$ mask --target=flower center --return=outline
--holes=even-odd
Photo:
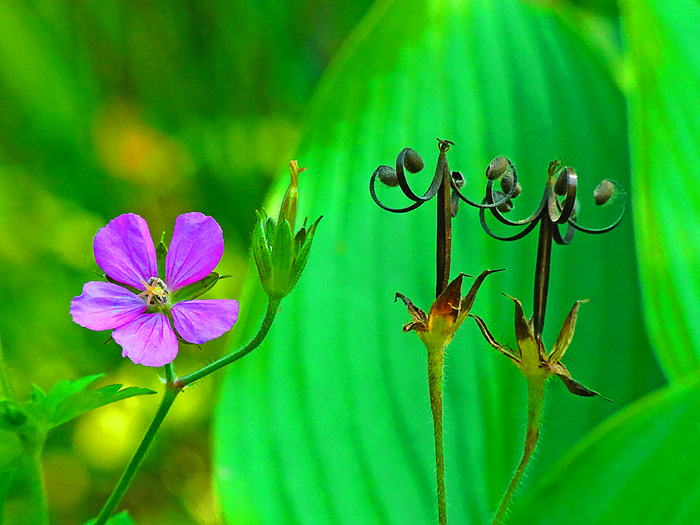
[[[147,283],[141,280],[141,282],[146,289],[137,296],[145,299],[147,305],[151,306],[154,305],[159,305],[167,303],[169,292],[165,283],[159,277],[150,277]]]

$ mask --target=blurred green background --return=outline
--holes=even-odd
[[[432,439],[423,350],[417,338],[400,332],[408,314],[391,300],[398,290],[427,310],[434,290],[434,204],[407,215],[390,215],[373,205],[366,190],[370,174],[408,145],[421,153],[430,172],[436,155],[435,136],[456,142],[448,159],[467,179],[466,193],[477,200],[483,193],[483,171],[493,156],[506,155],[515,162],[524,189],[513,213],[523,217],[537,204],[549,161],[559,156],[579,172],[583,223],[602,227],[616,211],[594,209],[590,192],[602,178],[614,178],[627,188],[632,209],[619,229],[602,237],[577,235],[571,247],[555,247],[545,340],[552,341],[573,301],[588,298],[565,362],[577,380],[613,399],[614,403],[572,397],[559,384],[551,385],[539,453],[515,502],[512,523],[670,523],[697,523],[700,482],[694,468],[682,472],[674,466],[700,464],[693,440],[700,435],[697,381],[700,320],[697,227],[699,196],[687,168],[700,162],[700,59],[693,37],[700,31],[700,5],[697,1],[519,0],[446,0],[312,1],[11,1],[0,2],[0,332],[16,390],[27,396],[32,381],[47,389],[56,381],[104,371],[108,382],[160,389],[158,372],[121,359],[119,347],[69,321],[69,303],[97,268],[92,253],[93,234],[117,214],[134,211],[148,220],[153,236],[172,229],[176,215],[193,209],[214,216],[223,228],[227,248],[219,270],[233,275],[209,295],[241,299],[241,320],[230,336],[198,348],[183,347],[174,365],[181,375],[209,362],[254,331],[265,304],[248,259],[249,231],[269,186],[279,178],[267,203],[274,210],[286,182],[287,160],[299,157],[302,215],[323,216],[306,273],[281,310],[268,342],[225,375],[204,381],[179,398],[124,503],[138,523],[294,523],[434,523]],[[464,325],[448,352],[445,400],[448,511],[452,523],[487,523],[522,452],[526,385],[515,369],[482,341],[475,326]],[[158,396],[133,398],[98,410],[52,432],[43,458],[52,523],[81,523],[97,514],[156,409]],[[484,236],[475,212],[463,206],[455,222],[453,270],[476,275],[485,267],[508,269],[487,279],[474,307],[498,339],[514,344],[512,306],[501,291],[519,297],[530,312],[535,237],[504,245]],[[654,501],[656,514],[630,501]],[[398,205],[403,201],[387,190],[382,196]]]

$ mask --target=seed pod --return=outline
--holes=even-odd
[[[375,170],[374,174],[379,178],[381,182],[388,186],[394,187],[399,185],[397,174],[394,168],[385,165],[381,165]]]
[[[574,174],[573,168],[567,166],[561,170],[557,178],[554,186],[554,190],[555,194],[562,196],[567,194],[568,179],[570,174]]]
[[[506,173],[512,173],[513,169],[511,164],[509,160],[504,156],[500,156],[493,159],[489,165],[486,171],[486,177],[490,180],[495,180],[500,178]]]
[[[514,177],[508,173],[501,178],[500,182],[502,191],[507,195],[511,190],[514,179]],[[511,199],[519,196],[521,192],[521,187],[519,182],[517,182],[513,194],[511,195]]]
[[[502,213],[507,213],[513,209],[513,204],[510,198],[496,207]],[[501,201],[505,198],[505,194],[501,191],[493,191],[493,199],[495,203]]]
[[[599,206],[606,204],[614,194],[615,190],[614,184],[610,181],[606,179],[601,182],[596,188],[593,193],[594,197],[595,204]]]
[[[461,172],[457,171],[452,171],[451,176],[454,184],[458,190],[462,188],[465,183],[465,179]],[[451,210],[453,219],[457,215],[459,208],[459,195],[455,192],[451,192]]]
[[[414,150],[406,147],[405,152],[404,161],[404,165],[405,169],[411,173],[416,173],[422,170],[424,166],[424,162],[420,155]]]

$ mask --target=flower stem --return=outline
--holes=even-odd
[[[499,508],[492,522],[492,525],[499,525],[503,522],[511,500],[520,482],[526,467],[536,447],[539,435],[539,430],[544,398],[544,383],[545,379],[540,377],[530,377],[528,380],[528,402],[526,435],[523,455],[509,486],[503,498]]]
[[[165,369],[166,381],[166,388],[162,402],[150,426],[126,469],[93,525],[104,525],[119,504],[134,478],[146,454],[170,408],[181,391],[186,386],[243,357],[260,345],[268,333],[279,306],[281,299],[270,299],[261,327],[255,337],[243,348],[189,375],[176,379],[172,365],[166,365]]]
[[[181,389],[190,384],[240,359],[259,346],[266,336],[270,329],[279,307],[281,299],[270,299],[268,303],[264,318],[257,334],[246,346],[228,355],[193,373],[183,377],[175,381],[175,386]]]
[[[8,501],[3,501],[3,505],[7,510],[5,523],[18,524],[49,525],[49,517],[44,490],[41,456],[43,446],[41,446],[31,454],[22,455],[15,464],[12,470],[3,472],[3,488],[7,494],[9,484],[13,487],[6,496]],[[0,523],[5,512],[0,514]]]
[[[438,519],[439,525],[446,525],[447,521],[446,506],[445,472],[443,448],[443,429],[442,420],[443,414],[442,391],[443,366],[444,362],[444,347],[441,346],[428,349],[428,370],[429,392],[430,402],[434,426],[434,434],[436,465],[437,499],[438,511]]]
[[[160,406],[151,424],[145,434],[140,444],[131,460],[97,518],[93,525],[104,525],[120,503],[134,478],[142,462],[147,451],[154,439],[163,421],[181,389],[174,386],[173,383],[167,383],[165,392]]]
[[[4,351],[2,346],[2,342],[0,340],[0,394],[9,399],[16,399],[13,386],[11,382],[7,373],[5,361],[4,356]]]

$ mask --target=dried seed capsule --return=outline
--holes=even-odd
[[[596,188],[593,193],[594,197],[595,204],[600,206],[606,204],[614,194],[615,190],[615,186],[611,181],[606,179],[601,182]]]
[[[576,199],[571,213],[570,219],[577,219],[580,208],[580,204],[578,199]]]
[[[562,196],[567,194],[568,179],[570,174],[572,175],[575,174],[573,168],[567,166],[561,170],[557,178],[554,186],[554,190],[555,194]]]
[[[451,174],[452,180],[455,186],[458,190],[462,188],[465,183],[465,179],[461,172],[457,171],[452,171]],[[451,205],[452,217],[455,217],[457,215],[459,208],[459,197],[456,192],[452,192],[451,197]]]
[[[511,174],[507,173],[501,178],[500,182],[502,191],[507,195],[511,190],[514,178]],[[519,181],[516,185],[511,198],[515,198],[519,196],[521,192],[521,187]]]
[[[501,213],[507,213],[513,209],[513,204],[510,198],[496,207]],[[501,201],[505,198],[505,194],[501,191],[493,191],[493,199],[495,203]]]
[[[486,171],[486,177],[490,180],[494,180],[498,179],[507,173],[512,173],[513,169],[511,164],[509,160],[504,156],[500,156],[493,159],[489,165]]]
[[[416,173],[422,170],[424,166],[423,160],[419,154],[414,150],[406,147],[405,152],[404,161],[404,165],[405,169],[411,173]]]
[[[375,170],[374,174],[379,178],[381,182],[388,186],[393,187],[398,186],[398,178],[395,169],[389,166],[381,165]]]

